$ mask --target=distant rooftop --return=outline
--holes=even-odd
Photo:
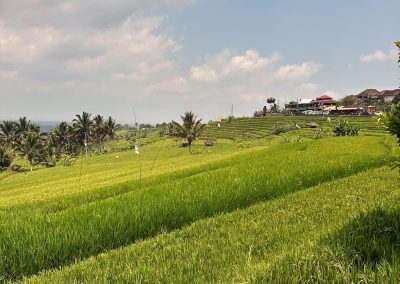
[[[297,103],[300,104],[308,104],[312,103],[313,99],[302,99]]]

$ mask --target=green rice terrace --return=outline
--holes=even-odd
[[[39,166],[19,172],[7,170],[0,174],[0,282],[54,283],[400,283],[400,174],[389,166],[399,159],[400,153],[396,138],[388,133],[376,117],[341,117],[356,127],[356,135],[343,136],[331,134],[340,117],[270,115],[262,118],[243,118],[211,123],[203,127],[203,135],[189,147],[181,147],[181,139],[159,135],[160,129],[151,130],[143,141],[139,156],[129,141],[125,140],[126,133],[119,132],[119,139],[104,143],[104,154],[78,156],[72,165]],[[214,146],[204,146],[211,139]],[[24,166],[25,161],[21,159],[16,162]]]

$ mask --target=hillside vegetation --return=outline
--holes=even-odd
[[[309,116],[294,116],[268,115],[270,116],[255,118],[238,118],[231,121],[227,120],[220,122],[213,122],[205,128],[205,136],[219,138],[241,139],[245,136],[255,139],[264,138],[273,135],[274,131],[279,128],[283,128],[287,132],[291,130],[291,134],[298,134],[304,137],[315,138],[318,136],[319,129],[331,129],[339,119],[346,119],[350,121],[355,125],[360,127],[364,135],[381,135],[384,130],[384,127],[378,123],[378,118],[367,116],[359,116],[347,117],[343,116],[337,117]],[[310,129],[306,124],[311,122],[315,122],[320,125],[317,129]]]
[[[179,147],[179,141],[167,137],[142,147],[140,156],[131,151],[79,158],[73,167],[41,168],[28,173],[0,173],[0,280],[11,281],[22,279],[47,283],[106,282],[148,283],[161,282],[237,282],[252,281],[283,282],[316,277],[308,262],[314,263],[313,253],[333,244],[330,240],[342,238],[345,226],[357,218],[361,212],[369,213],[381,206],[385,212],[393,205],[398,193],[398,175],[384,166],[398,157],[399,152],[394,138],[385,134],[376,122],[354,118],[355,123],[370,125],[357,137],[311,137],[314,129],[302,128],[304,119],[296,122],[300,127],[278,135],[257,139],[232,137],[236,139],[217,139],[214,147],[205,147],[197,140],[190,155],[187,148]],[[321,254],[321,273],[329,272],[333,280],[338,278],[338,273],[329,269],[329,263],[338,255]],[[375,265],[368,271],[348,271],[347,278],[356,279],[360,273],[375,274]],[[253,119],[233,121],[231,125],[247,125],[253,123]],[[305,257],[304,266],[285,260]],[[270,129],[277,128],[268,121],[272,118],[259,119]],[[290,124],[292,118],[282,117],[283,124]],[[208,128],[224,129],[224,124]],[[287,139],[293,136],[303,139]],[[294,271],[290,279],[288,271]],[[39,277],[26,278],[43,273]]]

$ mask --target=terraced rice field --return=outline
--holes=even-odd
[[[289,142],[275,135],[270,139],[255,139],[245,142],[219,138],[215,147],[204,147],[199,140],[192,155],[172,139],[166,139],[144,146],[140,157],[129,151],[80,159],[72,168],[39,169],[29,174],[0,173],[0,278],[2,282],[24,281],[32,283],[231,283],[241,282],[268,283],[282,283],[314,281],[349,282],[370,279],[399,280],[397,250],[399,243],[396,233],[400,226],[396,208],[400,195],[399,174],[385,166],[400,155],[394,138],[383,133],[373,121],[363,121],[356,121],[372,128],[355,137],[330,137],[317,140],[307,136],[309,129],[296,130],[289,135],[301,135],[306,139]],[[381,242],[371,242],[368,236],[376,240],[382,227],[387,232]],[[231,125],[235,124],[250,125],[253,121],[234,120]],[[210,130],[218,126],[209,126]]]
[[[292,132],[292,134],[298,134],[305,137],[311,138],[315,138],[319,128],[327,129],[333,128],[339,119],[343,119],[347,120],[361,128],[361,133],[365,135],[381,135],[384,131],[384,127],[378,121],[379,117],[363,116],[343,116],[339,117],[307,116],[294,116],[268,115],[270,116],[255,118],[238,118],[230,121],[214,122],[206,127],[205,136],[209,137],[220,138],[239,139],[247,136],[250,138],[257,139],[271,136],[273,131],[279,127],[283,127],[296,129],[296,124],[303,129],[300,130],[302,131]],[[310,122],[315,122],[319,124],[318,129],[310,129],[305,124]]]

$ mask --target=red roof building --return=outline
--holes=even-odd
[[[312,102],[316,107],[317,109],[321,110],[326,107],[329,106],[337,105],[338,103],[338,101],[333,99],[333,98],[327,95],[323,95],[319,97],[318,97]]]

